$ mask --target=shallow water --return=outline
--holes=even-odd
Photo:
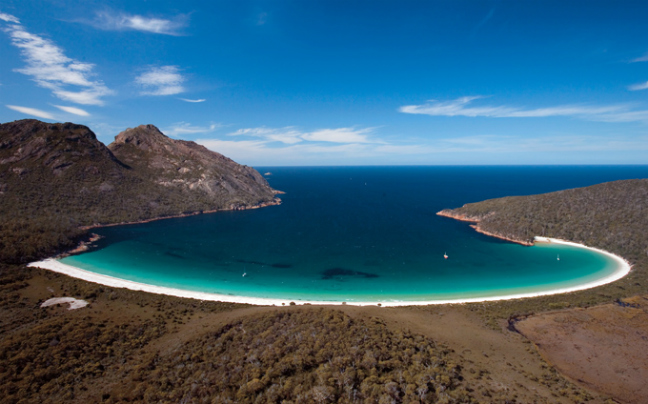
[[[609,257],[577,247],[549,244],[525,247],[478,234],[465,223],[437,216],[436,211],[494,197],[531,194],[589,185],[617,179],[648,177],[648,166],[600,167],[401,167],[260,168],[261,172],[272,171],[268,179],[274,188],[286,191],[282,205],[247,211],[226,212],[95,230],[104,237],[92,251],[63,259],[64,263],[96,272],[139,282],[175,288],[240,296],[327,301],[425,301],[494,296],[545,291],[594,281],[614,272],[615,264]]]

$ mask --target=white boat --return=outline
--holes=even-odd
[[[448,257],[447,253],[444,252],[444,259],[448,259]]]
[[[559,254],[557,257],[558,262],[560,259]]]

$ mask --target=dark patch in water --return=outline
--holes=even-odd
[[[290,268],[294,265],[291,264],[277,263],[273,264],[270,265],[274,268]]]
[[[187,258],[179,254],[172,252],[168,251],[164,253],[165,255],[170,256],[176,258],[185,259]]]
[[[262,262],[256,261],[251,261],[239,259],[237,259],[236,262],[247,264],[250,264],[262,266],[269,266],[275,268],[290,268],[294,266],[292,264],[278,263],[270,264]]]
[[[355,276],[367,278],[378,278],[380,275],[360,271],[356,271],[348,269],[336,267],[337,268],[331,268],[326,270],[322,272],[322,277],[321,279],[325,280],[329,280],[339,276]]]
[[[261,266],[266,265],[265,263],[257,261],[251,261],[239,259],[237,259],[236,262],[248,264],[259,265]]]

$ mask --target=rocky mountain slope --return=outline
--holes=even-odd
[[[170,139],[152,125],[142,126],[122,132],[109,147],[103,145],[89,128],[71,123],[50,124],[34,120],[22,120],[0,125],[0,231],[8,236],[0,239],[0,259],[18,255],[21,262],[48,252],[52,245],[67,246],[78,233],[79,226],[128,222],[207,211],[249,208],[279,203],[274,191],[259,173],[194,143]]]
[[[164,135],[154,125],[143,125],[121,132],[108,147],[117,158],[156,183],[176,192],[192,192],[198,194],[204,200],[218,201],[230,208],[244,207],[273,200],[273,191],[262,176],[251,167],[243,166],[220,154],[209,150],[195,142],[170,139]]]

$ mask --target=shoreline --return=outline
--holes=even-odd
[[[120,226],[125,225],[129,225],[149,223],[155,221],[168,219],[189,217],[203,214],[207,214],[230,211],[251,210],[271,206],[276,206],[281,205],[282,200],[276,196],[272,201],[268,201],[248,206],[236,206],[232,205],[228,208],[199,211],[184,213],[176,215],[164,216],[128,222],[101,224],[96,224],[80,227],[81,230],[91,230],[97,228]],[[274,195],[285,194],[285,192],[273,190]]]
[[[519,244],[526,246],[533,246],[534,242],[525,241],[512,238],[497,233],[493,233],[482,229],[479,224],[483,218],[473,217],[455,213],[449,209],[445,209],[436,213],[439,216],[446,217],[460,221],[469,222],[475,223],[469,226],[477,232],[491,237],[492,237]]]
[[[111,287],[124,288],[132,290],[202,300],[270,306],[275,305],[279,306],[295,304],[300,305],[336,305],[375,306],[379,305],[385,307],[469,303],[526,298],[566,293],[589,289],[616,281],[626,276],[631,270],[631,265],[621,257],[603,250],[568,241],[543,237],[535,237],[536,242],[545,243],[563,244],[586,249],[605,255],[613,260],[617,265],[615,271],[611,274],[598,280],[574,286],[547,290],[538,292],[515,293],[496,296],[468,297],[464,298],[417,301],[395,301],[391,300],[365,301],[332,301],[247,297],[186,290],[146,284],[96,273],[65,264],[53,258],[28,264],[27,267],[35,267],[49,270],[83,280]]]

